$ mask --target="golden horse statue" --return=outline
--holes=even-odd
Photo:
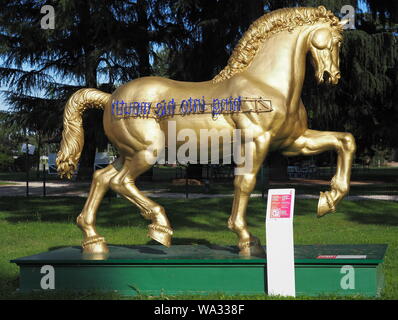
[[[246,256],[255,255],[263,251],[259,240],[249,232],[246,221],[246,211],[250,195],[255,186],[257,173],[269,151],[280,150],[285,156],[312,155],[334,149],[338,155],[336,172],[331,182],[331,190],[320,193],[317,216],[335,211],[335,206],[349,191],[352,160],[356,149],[355,140],[350,133],[319,131],[308,129],[306,109],[300,97],[305,75],[306,55],[310,51],[318,82],[326,80],[336,85],[340,77],[339,66],[339,50],[342,39],[343,26],[347,21],[341,21],[324,7],[315,8],[285,8],[265,14],[252,24],[237,44],[225,68],[211,80],[203,82],[181,82],[159,77],[142,77],[120,86],[111,95],[95,89],[80,89],[69,98],[64,111],[62,140],[57,159],[58,172],[62,176],[70,177],[75,170],[83,147],[84,137],[82,122],[82,114],[87,107],[104,109],[103,125],[108,138],[119,151],[120,157],[106,168],[95,171],[89,194],[83,210],[76,220],[85,237],[82,243],[83,253],[107,253],[108,249],[104,238],[97,233],[95,226],[96,214],[101,201],[109,188],[126,198],[138,207],[142,215],[151,222],[148,236],[166,246],[170,246],[173,232],[163,207],[145,196],[135,185],[136,178],[153,166],[148,160],[156,156],[149,148],[154,146],[159,150],[168,146],[163,138],[169,121],[175,121],[176,130],[192,129],[199,134],[200,129],[209,128],[223,129],[231,132],[236,129],[251,130],[253,139],[249,141],[253,165],[249,172],[234,176],[234,197],[231,215],[227,226],[238,235],[240,254]],[[216,120],[208,113],[197,113],[189,115],[177,114],[171,117],[140,116],[117,118],[112,111],[114,101],[145,101],[154,102],[174,99],[180,102],[189,96],[193,99],[232,97],[264,97],[272,101],[272,112],[253,112],[253,99],[243,99],[239,112],[220,113]]]

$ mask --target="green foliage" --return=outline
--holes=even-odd
[[[20,148],[20,144],[24,139],[21,128],[16,124],[9,121],[10,114],[5,112],[0,112],[0,171],[10,170],[14,161],[13,156],[18,154],[18,148]]]
[[[159,17],[159,23],[166,24],[171,21],[178,25],[182,26],[185,30],[177,32],[179,37],[169,44],[169,62],[167,66],[169,77],[177,80],[192,81],[205,81],[210,79],[218,73],[225,65],[234,46],[252,22],[263,14],[265,1],[260,0],[244,1],[231,0],[209,1],[200,0],[186,1],[180,0],[176,1],[166,0],[156,1],[157,12],[163,12]]]
[[[169,63],[171,55],[169,49],[165,48],[162,48],[156,52],[154,56],[153,73],[153,75],[163,77],[170,77],[170,67]]]
[[[2,171],[6,170],[12,165],[13,161],[13,159],[11,155],[0,152],[0,171]]]

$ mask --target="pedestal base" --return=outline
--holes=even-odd
[[[130,246],[109,246],[109,255],[105,257],[83,255],[80,247],[68,247],[10,261],[20,266],[20,291],[51,290],[51,280],[55,290],[64,290],[83,291],[87,290],[104,291],[115,291],[127,295],[146,294],[150,295],[203,294],[216,293],[231,294],[267,294],[267,284],[266,259],[255,257],[239,257],[238,248],[232,246],[175,245],[170,248],[152,245]],[[383,286],[382,264],[387,245],[314,245],[302,246],[295,246],[296,295],[354,295],[375,296],[379,295]]]

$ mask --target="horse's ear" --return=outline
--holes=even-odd
[[[318,49],[324,49],[328,47],[330,47],[332,39],[332,35],[330,30],[327,28],[323,28],[315,30],[311,38],[311,43]]]

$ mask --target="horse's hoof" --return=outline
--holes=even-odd
[[[265,251],[263,247],[261,245],[260,240],[256,237],[251,237],[251,239],[247,241],[243,241],[239,242],[238,246],[240,250],[238,255],[245,257],[252,257],[252,256],[264,258],[265,256]]]
[[[317,217],[321,217],[328,213],[335,212],[336,210],[329,192],[327,191],[325,192],[320,192],[320,196],[318,204]]]
[[[148,226],[149,232],[148,230],[148,235],[149,237],[167,247],[171,247],[171,240],[173,233],[172,229],[168,227],[159,225],[157,224],[151,224]]]
[[[251,247],[242,249],[239,251],[239,255],[243,257],[256,257],[265,258],[266,254],[265,253],[265,249],[260,246],[253,246]]]
[[[107,254],[109,251],[104,237],[98,236],[93,236],[86,239],[82,242],[82,247],[84,255],[85,254]]]

